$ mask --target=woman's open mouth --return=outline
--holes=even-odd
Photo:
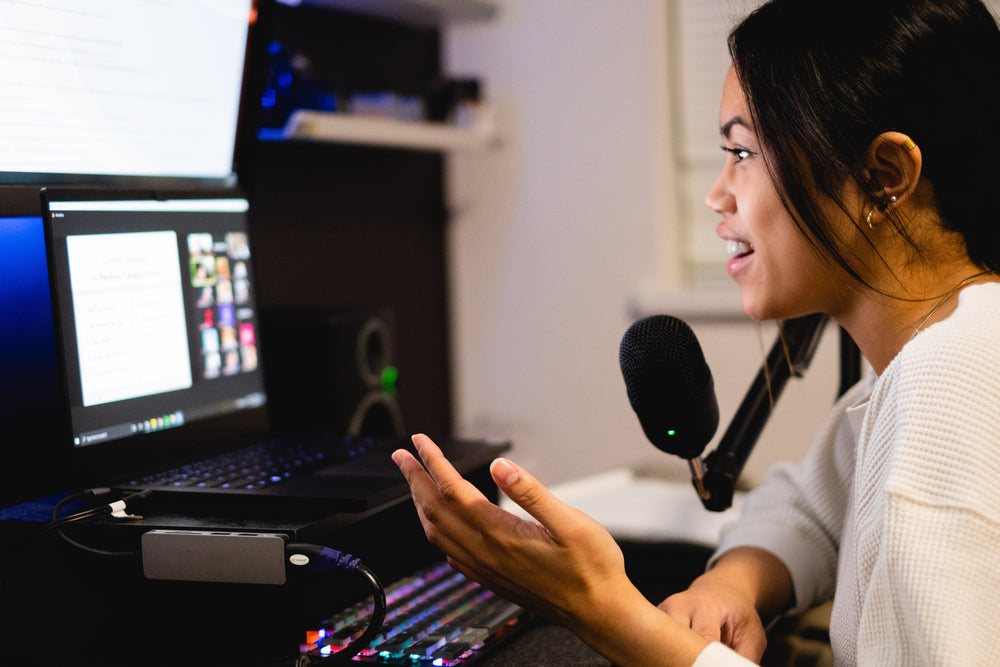
[[[750,256],[754,253],[754,247],[750,244],[744,241],[731,239],[726,241],[726,248],[729,255],[730,259],[727,265],[727,271],[731,276],[738,272],[748,260]]]
[[[728,240],[726,243],[727,252],[731,258],[739,257],[753,252],[753,247],[749,244],[743,241],[737,240]]]

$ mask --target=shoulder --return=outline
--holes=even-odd
[[[869,434],[872,451],[880,451],[888,458],[877,463],[891,471],[891,490],[932,503],[948,499],[948,504],[974,505],[983,509],[1000,501],[1000,445],[997,435],[1000,425],[1000,285],[988,284],[966,289],[953,315],[925,331],[908,343],[885,371],[874,394]]]
[[[906,345],[886,370],[886,375],[896,376],[902,388],[913,390],[944,390],[949,393],[982,395],[978,384],[984,383],[995,389],[1000,387],[1000,344],[1000,283],[991,283],[969,287],[959,295],[959,304],[951,316],[922,332]],[[939,386],[949,379],[962,380],[963,386]],[[1000,392],[990,396],[980,396],[1000,400]],[[928,382],[935,386],[924,386]]]

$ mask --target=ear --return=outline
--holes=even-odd
[[[890,201],[900,205],[914,192],[920,179],[922,164],[922,156],[919,147],[907,135],[897,132],[885,132],[877,137],[870,145],[865,157],[867,170],[872,187],[878,189],[874,192],[870,193],[877,202],[885,202],[879,207],[884,209]]]

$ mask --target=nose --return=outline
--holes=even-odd
[[[724,166],[713,185],[706,194],[704,202],[710,209],[719,214],[731,213],[735,208],[735,200],[726,178],[726,169]]]

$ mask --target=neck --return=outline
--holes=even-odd
[[[862,354],[877,373],[881,374],[906,343],[921,331],[933,324],[948,318],[958,305],[958,294],[968,285],[1000,280],[1000,276],[980,269],[974,266],[968,266],[959,271],[950,272],[947,279],[934,281],[933,285],[921,290],[918,296],[901,299],[870,292],[861,295],[853,305],[833,317],[841,324],[858,346]]]

